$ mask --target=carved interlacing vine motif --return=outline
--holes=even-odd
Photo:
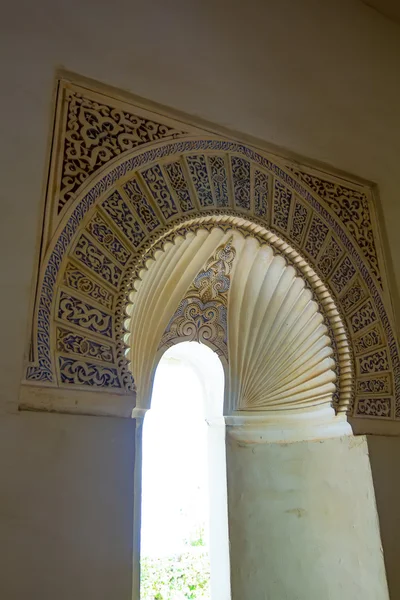
[[[341,298],[341,304],[342,308],[345,313],[349,313],[355,307],[363,300],[367,297],[367,293],[358,278],[344,294]]]
[[[373,378],[363,379],[359,379],[357,383],[357,393],[362,395],[363,394],[391,394],[392,391],[390,377],[387,373],[384,375],[378,375]]]
[[[390,398],[385,397],[383,398],[362,398],[358,401],[357,410],[357,414],[359,415],[371,417],[390,418],[391,414],[391,409]]]
[[[382,346],[384,343],[384,337],[381,330],[380,326],[376,325],[365,333],[362,334],[354,338],[354,351],[356,355],[361,354],[370,350],[376,347]]]
[[[96,302],[109,309],[112,309],[113,299],[113,294],[103,286],[92,279],[89,275],[84,273],[72,263],[68,262],[64,272],[63,283],[69,287],[89,297]]]
[[[121,229],[133,246],[136,247],[144,240],[145,234],[143,230],[134,215],[131,211],[119,192],[117,190],[104,200],[102,206],[109,216],[115,223],[117,227]]]
[[[203,270],[199,272],[176,311],[172,317],[160,342],[160,348],[170,346],[178,340],[197,341],[211,344],[220,356],[224,357],[228,362],[227,337],[227,306],[228,292],[230,285],[230,274],[236,253],[232,243],[234,238],[230,238],[226,244],[219,247],[211,258],[206,264]]]
[[[296,201],[292,222],[290,233],[290,237],[297,245],[301,246],[303,239],[308,218],[310,211],[305,207],[303,203]]]
[[[254,207],[255,215],[260,218],[267,218],[269,197],[269,178],[267,174],[258,170],[255,171],[254,186]]]
[[[273,221],[275,226],[284,231],[286,231],[289,224],[289,215],[291,206],[292,198],[292,192],[278,180],[275,180],[274,185],[274,198],[273,196],[274,216]]]
[[[171,185],[179,200],[180,206],[182,211],[185,212],[192,210],[194,208],[187,182],[181,163],[177,161],[165,165],[165,170],[168,176]]]
[[[327,225],[323,222],[321,218],[315,215],[312,220],[310,228],[305,245],[305,249],[308,254],[315,259],[317,258],[320,251],[328,234],[329,229]]]
[[[211,177],[217,206],[221,207],[225,207],[229,205],[228,181],[226,168],[224,158],[221,156],[212,156],[208,158],[211,170]]]
[[[63,384],[70,384],[111,388],[120,388],[120,383],[117,369],[107,366],[100,365],[77,360],[70,357],[59,356],[59,365],[60,379]]]
[[[112,316],[91,305],[62,291],[60,296],[57,315],[59,319],[89,330],[93,332],[107,337],[112,339]]]
[[[377,280],[381,282],[377,255],[372,226],[371,218],[367,196],[362,192],[347,187],[341,184],[321,179],[321,178],[299,170],[294,170],[294,173],[314,191],[318,196],[324,200],[327,204],[339,218],[354,238],[368,260],[372,271]]]
[[[122,269],[104,254],[86,235],[82,234],[77,243],[75,248],[74,255],[83,264],[97,274],[107,282],[117,288],[122,274]]]
[[[356,359],[358,369],[361,375],[373,373],[378,373],[383,372],[389,370],[389,364],[388,355],[386,349],[381,349],[381,350],[361,356]]]
[[[58,213],[64,206],[88,177],[113,158],[128,150],[133,149],[142,144],[168,137],[177,137],[181,132],[155,121],[137,116],[121,109],[97,102],[71,90],[66,90],[66,100],[68,105],[60,196],[58,204]]]
[[[231,164],[233,183],[235,202],[236,206],[249,211],[251,206],[250,193],[250,163],[241,157],[235,156],[231,156]]]
[[[136,179],[132,179],[124,185],[124,190],[129,198],[134,209],[148,232],[150,233],[161,224],[157,217],[154,210]],[[141,241],[141,237],[138,241]]]
[[[110,363],[114,361],[114,354],[112,346],[108,344],[99,342],[91,339],[87,336],[58,327],[57,330],[57,343],[56,348],[59,353],[71,353],[76,354]]]
[[[92,220],[88,224],[87,229],[94,238],[109,252],[110,252],[120,265],[125,266],[130,258],[131,257],[131,253],[106,223],[99,213],[96,213]]]

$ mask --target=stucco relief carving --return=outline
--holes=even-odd
[[[238,255],[229,295],[228,316],[229,338],[229,357],[228,400],[230,410],[278,410],[315,407],[321,404],[331,405],[335,386],[336,375],[331,341],[317,302],[313,298],[313,293],[306,285],[304,279],[298,276],[295,268],[289,265],[283,256],[275,254],[271,246],[260,245],[256,239],[246,238]]]
[[[355,239],[369,262],[371,270],[378,281],[381,281],[376,248],[372,226],[372,222],[367,195],[361,191],[349,188],[343,184],[335,183],[316,176],[298,169],[293,169],[293,172],[317,194],[331,208]]]
[[[158,345],[158,353],[177,341],[198,340],[210,344],[223,357],[227,372],[226,409],[228,415],[236,411],[280,411],[313,408],[331,405],[336,381],[336,366],[330,337],[318,304],[313,298],[315,293],[299,274],[299,270],[292,266],[257,234],[247,235],[252,226],[235,225],[235,218],[225,223],[223,217],[219,223],[212,220],[198,223],[196,236],[196,227],[177,228],[174,237],[166,236],[146,260],[147,268],[137,267],[128,309],[129,317],[126,321],[128,352],[132,370],[138,386],[138,404],[145,409],[150,401],[152,373],[156,365],[151,348],[152,340],[162,338]],[[175,290],[179,285],[183,273],[187,274],[198,251],[193,246],[201,244],[201,252],[211,249],[221,237],[227,239],[212,254],[186,291],[182,290],[182,298],[163,333],[158,334],[158,321],[168,316],[173,309],[168,286],[159,277],[167,271],[170,280],[177,282]],[[154,322],[156,304],[165,308]],[[344,371],[348,365],[342,352],[340,357]],[[146,331],[146,339],[141,339],[142,331]],[[181,235],[184,230],[187,237],[182,241]]]
[[[230,275],[236,252],[232,244],[233,238],[230,238],[226,244],[219,247],[196,277],[169,322],[165,332],[162,337],[159,348],[170,347],[175,341],[196,341],[210,344],[221,357],[222,355],[228,363],[227,333],[227,311],[228,293],[230,285]]]
[[[68,88],[65,92],[65,100],[67,104],[67,114],[60,195],[58,203],[58,213],[74,195],[85,180],[102,166],[123,152],[130,150],[142,144],[168,137],[178,136],[181,132],[149,119],[145,119],[108,104],[97,102]]]
[[[358,384],[353,388],[346,383],[354,363],[356,377],[380,374],[388,378],[389,384],[376,397],[385,401],[386,418],[393,418],[400,409],[400,367],[397,344],[387,307],[387,297],[375,283],[381,281],[371,214],[368,207],[368,189],[336,182],[311,179],[300,176],[302,171],[293,165],[285,170],[269,156],[235,142],[206,135],[190,127],[183,133],[181,123],[155,118],[154,114],[68,84],[60,85],[62,99],[68,98],[67,104],[60,102],[57,136],[63,154],[52,157],[52,195],[47,208],[54,225],[47,231],[59,231],[54,238],[45,240],[47,254],[43,254],[32,333],[32,359],[27,368],[27,381],[45,385],[77,386],[77,378],[62,376],[55,332],[60,324],[73,335],[87,336],[89,344],[110,342],[115,351],[113,365],[121,393],[130,393],[134,386],[124,354],[123,323],[129,283],[141,259],[156,240],[192,218],[245,218],[254,224],[247,233],[253,237],[258,226],[281,239],[280,253],[288,243],[302,262],[313,270],[307,285],[316,277],[321,283],[318,301],[328,322],[329,336],[333,335],[336,318],[345,323],[353,355],[345,369],[338,369],[338,386],[343,394],[354,400],[355,415],[372,416],[361,401],[366,393]],[[84,387],[107,389],[109,379],[91,374],[107,365],[99,354],[94,361],[76,351],[79,345],[73,343],[62,356],[87,364]],[[62,298],[65,305],[80,306],[80,318],[66,318],[61,305]],[[110,322],[111,337],[96,328],[96,312]],[[334,298],[336,314],[324,306],[324,295]],[[340,335],[333,344],[336,361],[341,345]],[[57,218],[61,189],[64,209]],[[379,347],[374,341],[378,337],[372,331],[379,326]],[[66,105],[71,117],[62,119]],[[95,327],[89,330],[85,322]]]

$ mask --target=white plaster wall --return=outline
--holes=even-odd
[[[1,277],[0,414],[15,410],[27,336],[30,298],[47,165],[47,144],[50,133],[54,69],[63,67],[279,145],[379,183],[382,202],[398,283],[400,279],[400,253],[398,185],[399,181],[400,79],[398,73],[400,50],[400,27],[357,0],[247,1],[206,0],[202,2],[117,0],[113,2],[43,0],[39,3],[17,0],[4,4],[0,26],[1,87],[0,150],[0,269]],[[61,416],[23,415],[4,417],[0,422],[1,498],[6,491],[7,507],[0,515],[5,534],[0,537],[3,581],[14,587],[14,597],[35,597],[45,598],[46,588],[79,586],[80,554],[75,552],[79,539],[89,565],[90,583],[100,595],[108,589],[104,570],[95,568],[105,559],[93,515],[105,516],[107,502],[111,508],[121,495],[113,485],[116,465],[125,474],[126,449],[116,446],[109,457],[107,427],[123,430],[131,426]],[[114,539],[108,552],[124,553]],[[57,588],[58,598],[77,597]],[[89,541],[96,554],[92,559],[88,555]],[[97,465],[93,474],[85,458]],[[105,462],[100,481],[100,463]],[[116,582],[125,589],[126,581]],[[87,531],[94,535],[88,542]]]
[[[400,545],[400,514],[399,510],[400,502],[400,487],[399,474],[400,452],[400,439],[395,437],[379,436],[368,436],[368,447],[377,503],[386,569],[391,600],[397,600],[400,596],[400,574],[399,567]]]
[[[25,413],[0,420],[0,599],[5,600],[127,600],[131,599],[133,504],[134,421],[120,419]]]
[[[388,600],[388,595],[371,474],[365,437],[347,437],[311,442],[300,442],[289,444],[248,444],[234,441],[228,436],[227,454],[231,557],[232,600],[331,600]]]

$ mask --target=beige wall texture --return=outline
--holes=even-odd
[[[113,2],[43,0],[39,3],[16,0],[5,5],[0,25],[1,87],[0,155],[1,175],[0,264],[1,280],[0,415],[1,527],[1,585],[8,587],[2,598],[78,599],[125,598],[129,585],[126,564],[130,536],[131,470],[133,430],[131,422],[51,415],[14,415],[27,340],[31,294],[46,177],[55,71],[61,67],[248,134],[378,183],[397,282],[400,283],[400,237],[398,233],[400,205],[398,201],[400,132],[399,25],[357,0],[239,1],[206,0],[202,2],[117,0]],[[114,505],[121,503],[121,514],[115,514]]]
[[[400,499],[399,465],[400,457],[400,439],[395,437],[377,436],[368,436],[368,447],[373,478],[383,546],[390,596],[392,600],[400,599],[400,574],[399,567],[400,545],[400,515],[399,511]]]
[[[131,420],[96,417],[25,413],[0,420],[0,599],[5,600],[20,600],[27,598],[34,600],[129,600],[131,596],[133,526],[133,477],[135,422]]]
[[[357,600],[389,600],[366,440],[365,436],[283,444],[248,444],[236,441],[228,437],[227,450],[232,592],[232,600]]]

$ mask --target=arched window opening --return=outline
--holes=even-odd
[[[207,346],[194,342],[184,342],[168,349],[161,359],[156,372],[150,409],[145,417],[143,435],[141,543],[141,600],[178,600],[195,599],[230,600],[230,586],[225,443],[225,431],[223,413],[224,375],[222,365],[217,355]]]

